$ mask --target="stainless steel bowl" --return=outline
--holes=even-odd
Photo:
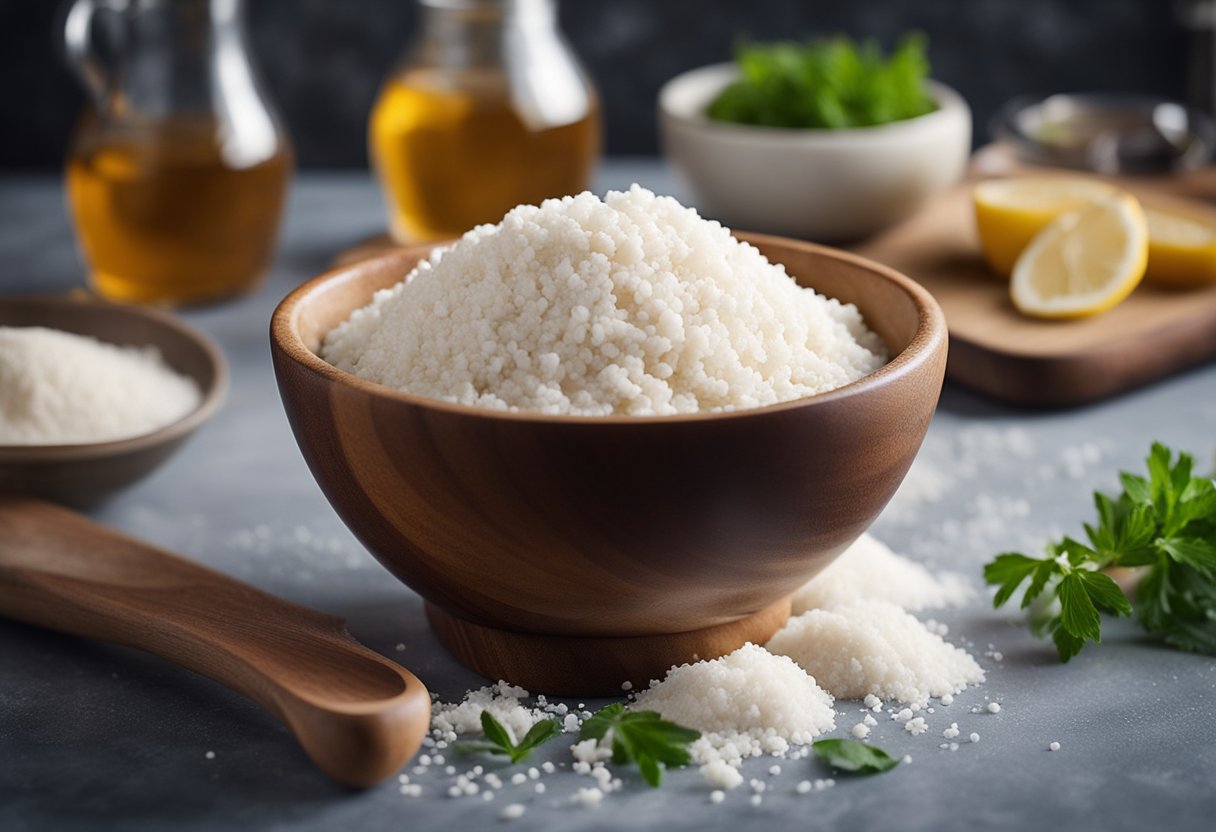
[[[1027,162],[1091,170],[1104,174],[1135,173],[1158,173],[1193,169],[1208,162],[1216,145],[1216,122],[1207,114],[1168,99],[1126,94],[1093,93],[1089,94],[1057,94],[1045,98],[1029,96],[1010,100],[995,117],[990,129],[995,137],[1010,142]]]

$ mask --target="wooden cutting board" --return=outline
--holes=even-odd
[[[1060,407],[1089,403],[1136,387],[1216,356],[1216,286],[1185,290],[1166,290],[1142,283],[1125,302],[1100,316],[1072,321],[1040,321],[1018,314],[1008,297],[1008,281],[994,276],[981,259],[968,184],[939,197],[909,221],[856,248],[858,252],[907,274],[930,290],[944,310],[951,335],[947,374],[953,381],[1005,401],[1026,406]],[[1160,180],[1130,186],[1150,204],[1163,191],[1194,193],[1193,183],[1180,179],[1177,188],[1163,187]]]

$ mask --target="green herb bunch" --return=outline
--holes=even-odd
[[[514,742],[506,728],[487,710],[483,710],[480,719],[485,739],[480,741],[463,741],[456,744],[455,749],[465,753],[486,753],[508,757],[511,763],[516,763],[528,758],[534,749],[561,733],[561,725],[553,718],[538,720],[518,743]]]
[[[663,767],[685,767],[690,761],[689,745],[701,737],[699,732],[663,719],[659,713],[651,711],[627,711],[622,703],[617,702],[604,707],[583,723],[579,740],[602,740],[611,733],[612,761],[618,765],[635,763],[645,781],[654,788],[661,784]]]
[[[926,91],[925,80],[929,72],[924,35],[917,33],[907,34],[888,58],[872,40],[858,43],[845,36],[805,43],[785,42],[766,44],[743,42],[736,48],[736,59],[742,78],[728,86],[710,105],[706,114],[712,119],[745,124],[787,128],[850,128],[874,126],[916,117],[936,109]]]
[[[1147,460],[1148,478],[1121,472],[1122,492],[1115,498],[1096,492],[1097,525],[1085,524],[1087,544],[1069,537],[1048,546],[1046,558],[1032,558],[1019,553],[1002,553],[984,568],[986,582],[998,586],[993,606],[1003,606],[1024,582],[1030,581],[1022,599],[1022,608],[1034,605],[1038,612],[1031,615],[1031,627],[1041,636],[1051,635],[1062,662],[1078,654],[1087,641],[1101,642],[1101,613],[1129,616],[1134,608],[1115,581],[1100,570],[1117,566],[1144,570],[1133,596],[1135,617],[1148,632],[1161,636],[1166,643],[1183,650],[1216,655],[1216,484],[1209,478],[1193,475],[1193,458],[1181,452],[1176,461],[1170,449],[1155,442]]]

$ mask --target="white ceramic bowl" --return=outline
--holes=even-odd
[[[920,117],[869,128],[845,129],[794,129],[750,126],[710,120],[704,111],[722,89],[739,76],[735,65],[727,62],[682,73],[665,84],[658,95],[663,152],[692,189],[692,202],[702,213],[732,227],[822,241],[845,241],[865,237],[912,214],[927,198],[959,181],[970,153],[971,115],[967,104],[954,90],[930,81],[929,90],[939,109]]]

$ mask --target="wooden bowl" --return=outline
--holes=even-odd
[[[221,352],[207,337],[164,312],[109,303],[83,291],[64,295],[7,296],[0,298],[0,326],[42,326],[90,336],[113,344],[156,347],[170,367],[196,381],[203,396],[197,408],[183,418],[154,432],[119,440],[82,444],[44,445],[0,445],[0,492],[37,496],[75,507],[90,507],[146,476],[163,462],[221,405],[227,386],[227,370]]]
[[[398,282],[430,247],[415,247],[335,269],[292,291],[274,313],[271,327],[272,357],[285,410],[307,463],[335,510],[378,560],[425,598],[432,627],[457,658],[489,677],[506,679],[534,690],[573,695],[619,693],[623,681],[642,686],[674,663],[722,655],[746,641],[764,643],[789,615],[789,595],[861,534],[895,493],[922,441],[942,388],[947,343],[945,321],[934,299],[915,282],[885,267],[841,251],[781,238],[740,234],[808,286],[859,306],[868,324],[884,338],[894,358],[879,370],[846,387],[796,401],[742,412],[665,417],[568,417],[502,412],[449,404],[392,390],[334,368],[316,355],[323,336],[383,288]]]

